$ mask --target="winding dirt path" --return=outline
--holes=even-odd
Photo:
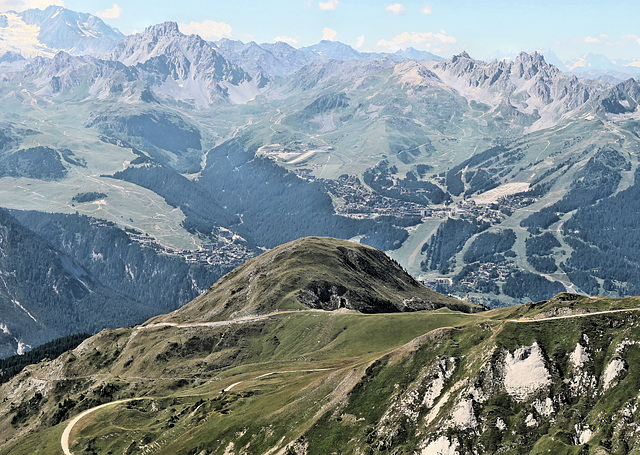
[[[61,438],[61,446],[65,455],[73,455],[69,448],[69,441],[71,432],[77,423],[86,416],[98,410],[111,406],[128,402],[147,399],[151,399],[151,397],[144,397],[140,398],[135,398],[125,399],[103,404],[84,411],[73,418],[66,426]],[[262,374],[250,380],[253,380],[277,374],[290,373],[303,373],[324,371],[335,370],[335,368],[320,368],[318,369],[294,370],[282,370],[274,371]],[[247,381],[240,381],[230,385],[223,390],[223,392],[227,392],[236,386]]]
[[[262,315],[252,315],[229,320],[210,322],[181,323],[171,322],[160,322],[141,325],[134,328],[134,332],[136,331],[167,327],[185,328],[202,327],[207,327],[211,328],[253,322],[271,318],[271,317],[288,314],[321,313],[328,313],[324,310],[314,309],[302,309],[300,310],[285,310],[277,311]]]
[[[61,439],[61,443],[62,449],[65,455],[73,455],[69,448],[69,440],[70,434],[73,428],[81,419],[90,414],[100,409],[110,406],[127,402],[144,399],[146,398],[133,398],[129,399],[125,399],[103,404],[87,410],[81,413],[75,417],[69,422],[62,435]]]
[[[334,370],[337,368],[322,368],[318,369],[294,370],[286,370],[269,372],[258,376],[250,380],[259,379],[265,377],[277,374],[296,373],[301,373],[316,372]],[[236,386],[247,381],[240,381],[230,385],[222,390],[225,392],[229,391]]]
[[[582,317],[586,317],[598,315],[607,314],[627,312],[635,312],[640,311],[640,308],[631,308],[625,309],[610,310],[594,312],[585,313],[570,315],[556,316],[544,318],[534,319],[512,319],[508,322],[523,323],[533,323],[547,321],[566,319]]]

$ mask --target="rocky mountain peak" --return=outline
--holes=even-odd
[[[52,64],[59,70],[70,67],[73,63],[74,59],[70,54],[64,51],[60,51],[54,56]]]
[[[542,54],[536,51],[530,53],[522,52],[513,61],[497,60],[489,62],[474,60],[465,52],[444,61],[432,64],[431,68],[435,74],[452,87],[465,96],[491,105],[498,109],[507,107],[511,110],[530,116],[530,123],[537,122],[538,127],[544,127],[552,124],[565,113],[578,107],[585,103],[596,89],[576,79],[566,76],[554,66],[546,62]]]
[[[181,37],[185,36],[180,31],[177,23],[172,21],[168,21],[163,23],[154,25],[147,27],[143,33],[144,35],[148,35],[155,36]]]
[[[58,6],[51,5],[43,10],[37,9],[30,9],[17,14],[26,26],[37,26],[37,42],[55,51],[64,50],[75,55],[99,55],[112,49],[125,36],[119,31],[109,26],[98,17],[91,14],[77,12]]]
[[[528,53],[524,51],[519,53],[515,60],[517,61],[528,62],[535,64],[541,65],[546,64],[546,62],[543,55],[536,50],[532,51],[534,52]]]
[[[464,51],[459,54],[453,56],[451,60],[454,62],[458,60],[459,59],[472,59],[469,54],[465,51]]]
[[[303,48],[302,49],[313,54],[326,58],[346,61],[357,60],[361,60],[361,54],[350,46],[346,44],[337,41],[322,40],[318,44]]]
[[[149,27],[141,34],[132,35],[123,40],[105,59],[120,62],[127,66],[133,66],[147,74],[152,82],[151,87],[156,94],[162,94],[194,104],[205,105],[224,99],[236,102],[244,102],[257,94],[259,88],[250,75],[224,57],[217,46],[204,40],[198,35],[183,35],[175,22],[166,22]],[[243,88],[238,87],[244,84]]]
[[[597,112],[608,114],[623,114],[635,112],[640,102],[640,84],[634,78],[630,78],[601,93],[596,108]]]
[[[555,77],[560,75],[562,73],[554,66],[549,64],[545,61],[544,56],[536,51],[531,53],[521,52],[510,65],[514,74],[527,80],[532,78],[539,74],[545,77]]]

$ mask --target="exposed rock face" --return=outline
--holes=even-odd
[[[553,402],[550,397],[545,397],[544,401],[539,399],[533,403],[533,407],[539,415],[546,417],[550,417],[555,411],[554,407]]]
[[[607,390],[617,383],[617,379],[621,373],[623,373],[627,368],[626,364],[624,360],[619,358],[616,358],[609,363],[606,368],[603,374],[602,379],[602,384],[605,391]]]
[[[620,83],[601,94],[598,101],[597,111],[608,114],[623,114],[635,112],[640,102],[640,84],[632,78]]]
[[[322,283],[313,283],[307,290],[301,291],[298,295],[298,300],[306,306],[315,309],[320,309],[332,311],[341,308],[349,308],[349,300],[342,296],[347,292],[347,289],[339,285],[334,285],[324,282]]]
[[[590,358],[585,348],[582,344],[578,343],[575,350],[571,353],[570,360],[574,367],[575,368],[581,368],[588,362]]]
[[[513,354],[507,353],[504,366],[505,370],[504,382],[504,386],[508,394],[518,400],[523,401],[529,398],[539,390],[551,384],[551,378],[548,370],[547,370],[542,352],[536,341],[531,347],[524,346],[516,350]]]
[[[578,424],[575,426],[576,434],[576,439],[578,444],[584,444],[588,443],[593,435],[593,431],[588,425],[585,427],[581,427],[583,426]]]
[[[474,401],[470,399],[464,399],[457,405],[453,412],[452,417],[453,423],[455,427],[462,428],[476,428],[478,424],[474,411],[473,406]]]
[[[456,440],[451,441],[445,436],[440,436],[439,438],[429,443],[421,449],[421,455],[459,455],[458,449],[459,446]]]

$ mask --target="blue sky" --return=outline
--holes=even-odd
[[[389,0],[183,0],[179,1],[123,0],[0,0],[0,10],[42,6],[52,2],[77,11],[97,13],[108,23],[128,34],[154,24],[170,20],[178,22],[183,32],[195,33],[212,40],[227,37],[244,41],[271,42],[277,39],[287,41],[296,47],[311,45],[324,38],[339,40],[363,51],[391,51],[410,46],[448,57],[465,49],[474,57],[483,59],[516,53],[521,50],[552,49],[563,61],[589,53],[603,54],[613,59],[640,60],[640,29],[638,0],[595,1],[591,0],[532,0],[526,1],[510,0]]]

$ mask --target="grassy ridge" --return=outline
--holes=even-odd
[[[635,328],[640,321],[640,312],[632,311],[548,320],[533,320],[530,316],[570,311],[577,315],[591,309],[627,308],[631,310],[640,307],[638,299],[615,300],[559,295],[553,301],[473,314],[458,313],[447,309],[410,313],[365,315],[353,312],[325,312],[309,310],[277,314],[263,320],[217,327],[178,327],[123,329],[103,332],[56,362],[68,379],[76,377],[74,389],[65,389],[66,397],[77,402],[69,417],[91,406],[87,402],[110,383],[114,391],[105,401],[134,397],[143,399],[106,408],[82,418],[70,436],[73,453],[154,453],[164,454],[213,453],[264,453],[291,443],[310,454],[412,452],[429,436],[439,434],[447,417],[456,411],[456,403],[468,396],[470,383],[488,397],[474,407],[474,413],[485,429],[480,432],[452,427],[446,434],[460,443],[458,450],[479,448],[485,453],[546,453],[587,453],[584,445],[575,445],[574,425],[589,425],[595,429],[589,446],[612,454],[624,438],[631,447],[639,443],[615,417],[618,411],[634,400],[640,383],[640,349],[632,344],[623,351],[629,370],[607,392],[598,387],[582,397],[570,394],[567,379],[571,371],[570,356],[577,343],[589,338],[589,371],[599,378],[611,360],[620,356],[617,348],[624,339],[639,341]],[[532,399],[521,402],[506,394],[494,380],[505,354],[536,342],[543,351],[552,380],[548,396],[562,398],[564,406],[554,408],[553,419],[536,418],[540,423],[534,427],[526,426]],[[411,420],[401,406],[416,392],[420,401],[435,377],[434,365],[443,360],[456,367],[444,382],[439,413],[427,420],[430,409],[416,403],[410,407],[418,414],[418,421]],[[53,448],[68,420],[2,447],[0,454],[57,453]],[[23,431],[45,421],[61,406],[53,399],[15,429]],[[22,379],[42,377],[51,368],[41,364],[24,373]],[[499,417],[510,430],[501,433],[494,425]],[[94,378],[82,384],[80,377]],[[605,425],[602,416],[612,416]]]
[[[125,339],[131,336],[131,329],[105,331],[92,339],[91,347],[82,354],[68,353],[59,360],[65,365],[67,377],[99,377],[90,391],[111,384],[125,385],[110,400],[131,396],[150,396],[150,402],[125,404],[104,409],[86,417],[72,434],[72,444],[101,453],[126,451],[132,442],[144,441],[148,444],[164,440],[162,453],[181,453],[175,442],[168,444],[165,434],[187,434],[179,440],[183,447],[191,446],[190,440],[207,447],[218,439],[236,440],[236,434],[248,429],[246,437],[272,425],[281,429],[253,444],[257,453],[272,447],[284,436],[294,439],[300,436],[302,429],[310,426],[318,411],[317,403],[332,393],[341,381],[352,383],[361,375],[372,360],[407,343],[416,337],[439,327],[457,325],[472,319],[472,315],[442,309],[437,311],[407,314],[373,315],[304,311],[271,317],[267,323],[255,323],[256,330],[247,331],[246,327],[204,329],[182,328],[151,329],[137,336],[112,360],[107,351],[123,344]],[[215,334],[232,336],[235,328],[248,337],[237,350],[222,349],[219,353],[180,352],[168,369],[157,359],[171,350],[176,342],[182,342],[185,350],[189,340],[201,335],[204,341]],[[26,438],[4,449],[0,453],[47,453],[55,437],[48,438]],[[92,392],[67,390],[67,398],[77,401],[79,410],[84,407],[81,396],[88,400]],[[223,371],[210,371],[203,361],[213,361],[234,358]],[[68,420],[53,427],[57,430],[49,434],[59,436]],[[142,346],[146,350],[127,366],[133,352],[140,352]],[[39,376],[38,371],[42,366],[35,366],[27,375]],[[222,389],[240,381],[231,391],[221,394]],[[297,374],[289,371],[323,369],[317,372],[307,371]],[[45,415],[55,411],[44,404]],[[280,342],[273,348],[274,333]],[[279,414],[276,425],[271,411]]]

